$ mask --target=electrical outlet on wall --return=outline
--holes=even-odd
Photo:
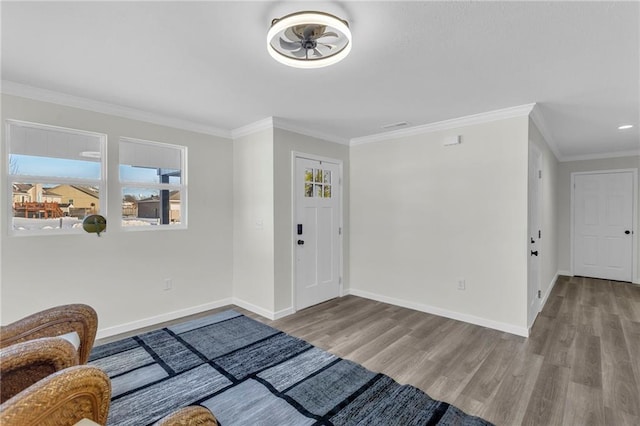
[[[458,280],[458,287],[457,285],[458,290],[465,290],[466,288],[466,282],[464,278],[462,278]]]
[[[166,278],[164,281],[164,290],[166,291],[171,290],[173,286],[172,279],[170,278]]]

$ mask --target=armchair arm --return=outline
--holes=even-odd
[[[38,381],[54,373],[68,367],[78,365],[78,354],[76,348],[67,340],[57,337],[52,337],[32,340],[15,344],[0,350],[0,375],[2,384],[0,388],[0,404]]]
[[[82,419],[86,418],[102,425],[106,424],[110,404],[111,386],[108,376],[98,368],[86,365],[81,365],[67,368],[43,379],[13,397],[0,406],[0,423],[4,426],[69,426],[74,425]]]
[[[215,417],[210,410],[202,406],[193,405],[182,408],[166,416],[157,422],[154,426],[218,426],[218,423]]]
[[[78,350],[80,364],[86,364],[95,340],[98,321],[97,314],[94,309],[87,305],[81,304],[69,304],[55,307],[33,314],[6,326],[0,327],[0,349],[13,344],[42,337],[54,337],[75,331],[80,339],[80,346]]]

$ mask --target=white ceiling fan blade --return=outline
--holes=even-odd
[[[318,57],[322,57],[324,55],[316,48],[313,49],[314,56]]]
[[[287,41],[282,38],[279,38],[279,41],[280,47],[286,50],[295,50],[300,48],[301,44],[298,42],[293,42]]]
[[[322,46],[328,48],[330,50],[331,50],[337,47],[337,45],[330,44],[324,43],[317,43],[317,46]]]
[[[294,42],[300,40],[302,40],[302,37],[295,32],[292,27],[290,27],[285,30],[283,35],[289,40]]]
[[[328,56],[332,54],[332,50],[334,46],[318,43],[316,47],[316,49],[320,52],[320,56]]]
[[[306,58],[307,56],[307,49],[303,48],[298,49],[300,50],[294,51],[292,53],[293,55],[298,58]]]
[[[339,37],[339,35],[337,33],[333,32],[327,32],[323,33],[316,38],[316,40],[319,39],[326,37]]]

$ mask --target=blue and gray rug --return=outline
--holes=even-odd
[[[148,425],[182,406],[197,404],[207,407],[214,413],[222,426],[245,425],[386,425],[491,425],[480,418],[467,415],[456,407],[434,400],[415,387],[399,384],[385,375],[372,372],[357,364],[340,358],[275,329],[230,310],[225,312],[96,347],[92,351],[90,363],[105,370],[112,380],[112,399],[108,425]]]

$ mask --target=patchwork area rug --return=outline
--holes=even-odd
[[[245,425],[276,425],[280,426],[329,425],[491,425],[482,419],[468,415],[447,403],[434,400],[415,387],[399,384],[385,375],[372,372],[353,362],[339,358],[308,343],[231,310],[96,347],[92,351],[90,363],[105,370],[112,380],[112,399],[108,425],[148,425],[180,407],[197,404],[207,407],[214,413],[222,426]]]

